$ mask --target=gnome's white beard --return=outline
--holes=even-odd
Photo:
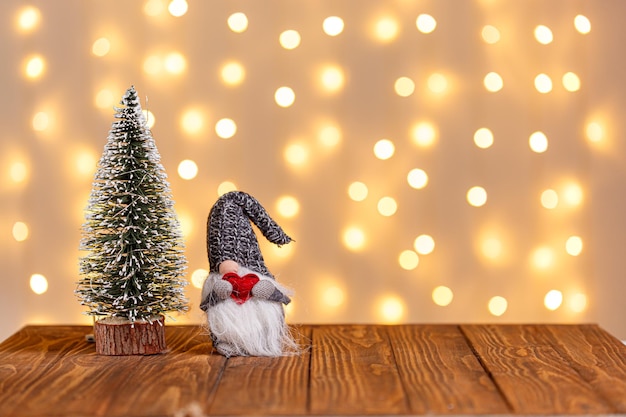
[[[297,352],[298,348],[285,321],[283,308],[280,303],[252,297],[240,305],[231,298],[221,301],[207,310],[207,316],[209,329],[218,343],[227,343],[234,349],[233,355],[242,356],[280,356]],[[221,280],[222,275],[218,273],[210,273],[204,284],[202,294],[203,299],[211,292],[216,281]],[[253,273],[261,279],[271,280],[274,285],[286,294],[290,293],[273,279],[241,267],[237,273],[242,276],[249,273]]]

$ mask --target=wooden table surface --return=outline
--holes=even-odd
[[[0,344],[0,416],[126,416],[281,415],[607,415],[626,414],[626,346],[596,325],[305,325],[293,327],[305,349],[302,355],[282,358],[238,357],[227,359],[213,352],[210,341],[202,328],[194,326],[166,326],[166,336],[169,352],[161,355],[110,357],[96,355],[94,344],[84,341],[93,328],[84,326],[27,326]]]

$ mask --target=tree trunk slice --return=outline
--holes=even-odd
[[[132,325],[128,320],[115,317],[110,317],[96,321],[94,328],[94,332],[96,348],[96,352],[101,355],[117,356],[126,355],[149,355],[163,353],[166,349],[165,335],[164,328],[164,316],[158,316],[151,322],[136,322]]]

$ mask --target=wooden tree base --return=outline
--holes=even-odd
[[[119,356],[122,355],[149,355],[163,353],[166,349],[165,335],[164,328],[164,316],[157,316],[151,323],[147,322],[136,322],[132,325],[128,320],[116,317],[109,317],[96,321],[94,328],[94,334],[97,353],[103,355]]]

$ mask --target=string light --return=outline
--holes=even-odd
[[[432,33],[436,29],[437,23],[436,19],[432,16],[428,14],[420,14],[416,20],[416,26],[418,30],[422,33],[427,34]]]
[[[286,30],[281,33],[279,37],[279,42],[282,47],[288,50],[291,50],[296,48],[300,45],[301,37],[298,31],[294,30]]]
[[[178,173],[181,178],[185,180],[189,180],[193,179],[197,176],[198,172],[198,167],[196,163],[192,160],[187,159],[180,162],[178,166]]]
[[[418,254],[411,250],[405,250],[400,253],[398,258],[398,262],[401,268],[408,270],[413,270],[418,267],[419,262],[419,258]]]
[[[362,182],[357,181],[350,184],[348,188],[348,194],[350,198],[354,201],[362,201],[366,199],[368,194],[368,187]]]
[[[277,200],[276,207],[277,212],[283,217],[288,218],[293,218],[299,213],[300,209],[300,204],[296,198],[292,196],[282,196]]]
[[[19,221],[15,222],[12,228],[12,235],[15,241],[19,242],[23,242],[24,241],[28,238],[29,234],[29,229],[27,224],[23,222]]]
[[[495,27],[491,25],[486,25],[482,28],[481,35],[482,39],[488,44],[493,44],[497,43],[500,39],[501,35],[500,36],[500,31]]]
[[[227,24],[232,31],[236,33],[242,33],[246,31],[248,27],[248,19],[245,13],[239,12],[230,15],[227,20]]]
[[[499,296],[494,296],[489,300],[488,305],[488,311],[494,316],[498,317],[503,315],[507,311],[508,307],[508,302],[505,297]]]
[[[223,118],[218,121],[215,126],[215,130],[218,137],[225,139],[232,138],[236,134],[237,130],[237,126],[235,122],[231,119],[227,118]]]
[[[496,92],[500,91],[503,87],[503,79],[498,73],[494,72],[489,72],[484,78],[483,83],[488,92]]]
[[[342,238],[343,243],[346,248],[352,251],[358,251],[362,250],[365,246],[366,242],[366,236],[363,230],[359,227],[354,226],[350,226],[343,231]]]
[[[413,80],[407,77],[400,77],[395,81],[394,86],[394,90],[398,96],[403,97],[409,97],[414,93],[415,89],[415,84]]]
[[[295,98],[295,94],[293,90],[289,87],[284,86],[277,89],[274,96],[276,102],[279,106],[284,108],[289,107],[294,104]]]
[[[407,181],[410,187],[417,189],[423,189],[428,183],[429,179],[427,173],[423,170],[418,168],[414,168],[408,173],[407,177]]]
[[[449,288],[445,286],[438,286],[433,289],[432,294],[432,299],[435,304],[442,307],[448,306],[453,300],[454,296],[453,291]]]
[[[46,277],[41,274],[32,274],[30,278],[30,287],[32,291],[36,294],[40,295],[45,293],[48,289],[48,281]]]
[[[392,141],[386,139],[378,140],[374,146],[374,154],[377,158],[382,160],[386,160],[392,157],[395,152],[395,146]]]
[[[337,16],[331,16],[326,18],[325,18],[322,25],[324,33],[332,37],[337,36],[343,32],[344,28],[344,20]]]
[[[393,215],[396,213],[398,206],[396,200],[391,197],[387,196],[382,198],[378,201],[377,208],[379,213],[383,216],[388,217]]]
[[[482,149],[486,149],[492,146],[494,141],[493,133],[487,128],[479,128],[474,135],[474,142],[476,146]]]

